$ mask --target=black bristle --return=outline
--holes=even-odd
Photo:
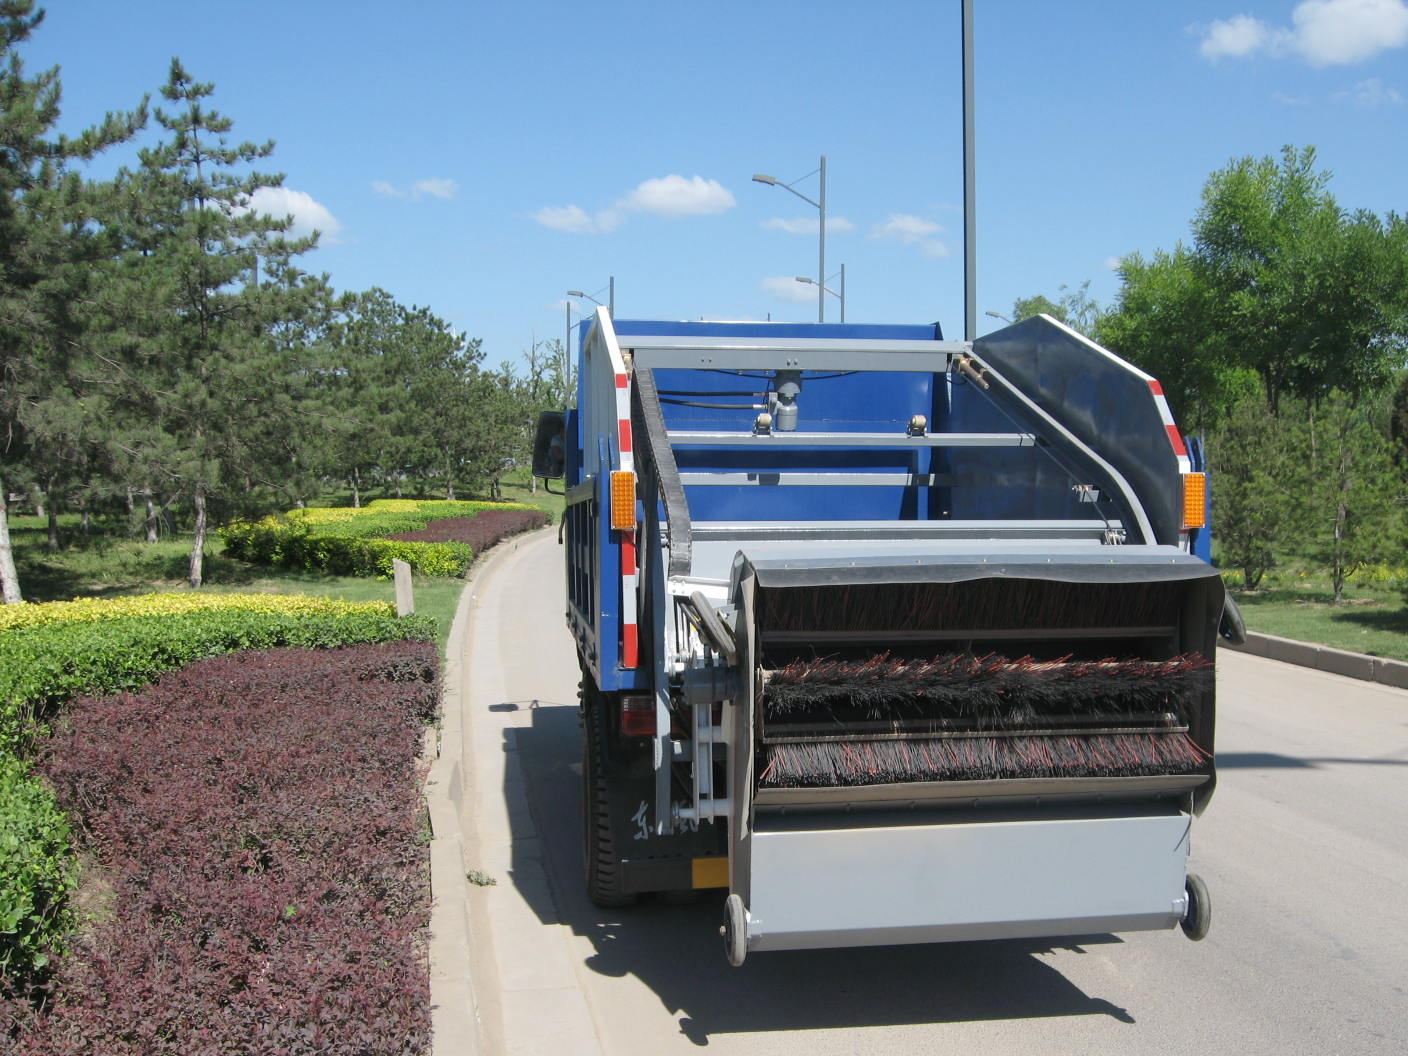
[[[883,654],[860,660],[832,659],[797,661],[769,673],[765,690],[765,715],[772,720],[831,718],[961,718],[994,728],[1033,721],[1040,715],[1095,715],[1156,710],[1178,710],[1209,687],[1213,665],[1200,655],[1190,654],[1167,660],[1038,661],[1026,656],[1015,660],[996,655],[949,654],[928,659],[904,659]]]
[[[871,741],[827,741],[765,745],[767,762],[760,775],[760,784],[767,787],[824,787],[936,781],[1058,777],[1118,777],[1195,773],[1209,757],[1185,733],[1047,736],[979,737]]]
[[[875,631],[891,629],[960,629],[966,632],[1011,628],[1040,629],[1104,626],[1109,627],[1152,626],[1175,622],[1186,584],[1178,582],[1124,583],[1086,583],[1014,578],[995,578],[961,582],[818,586],[765,592],[759,624],[778,631]]]

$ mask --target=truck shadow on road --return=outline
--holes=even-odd
[[[1095,1015],[1134,1024],[1128,1010],[1083,992],[1046,960],[1054,948],[1038,941],[973,943],[771,953],[750,957],[740,970],[728,967],[718,932],[724,893],[706,891],[692,904],[669,904],[652,898],[626,910],[601,910],[588,901],[582,880],[580,741],[575,706],[535,708],[531,724],[505,731],[522,764],[531,813],[549,878],[549,890],[533,880],[536,863],[514,861],[517,889],[545,924],[565,924],[592,943],[586,966],[608,977],[634,976],[654,993],[688,1039],[701,1046],[718,1034]],[[1058,947],[1083,952],[1088,945],[1121,941],[1105,934]]]

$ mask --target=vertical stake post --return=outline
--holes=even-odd
[[[401,559],[393,559],[393,573],[397,614],[400,617],[414,614],[415,610],[410,564]]]

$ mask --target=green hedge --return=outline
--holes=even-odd
[[[46,965],[49,953],[59,949],[74,920],[66,897],[77,883],[77,866],[69,852],[69,826],[47,787],[27,774],[26,765],[17,758],[0,755],[0,976],[18,979]]]
[[[470,517],[482,512],[506,510],[533,510],[537,507],[519,503],[458,500],[376,500],[362,507],[303,508],[287,511],[283,518],[290,522],[305,525],[316,534],[355,538],[382,538],[423,529],[432,521],[444,519]]]
[[[384,611],[364,612],[331,611],[326,614],[228,609],[135,616],[89,622],[62,622],[6,631],[0,638],[0,753],[13,752],[31,740],[56,706],[77,694],[135,688],[152,681],[158,674],[202,658],[242,649],[262,649],[282,646],[325,647],[406,639],[435,641],[435,621],[428,616],[397,617],[388,605]]]
[[[475,557],[469,544],[454,542],[413,542],[394,540],[386,537],[422,530],[435,520],[473,516],[486,511],[537,509],[524,504],[473,501],[388,499],[375,501],[364,507],[304,508],[252,522],[236,521],[220,529],[227,555],[253,563],[349,576],[391,577],[393,559],[405,560],[416,573],[429,576],[461,576]]]
[[[315,530],[304,524],[277,518],[265,518],[256,522],[235,522],[221,529],[227,555],[254,563],[341,575],[388,578],[392,575],[392,561],[397,558],[405,560],[416,573],[429,576],[460,576],[473,561],[473,550],[465,544],[410,542],[335,534],[326,529],[343,527],[319,525]]]

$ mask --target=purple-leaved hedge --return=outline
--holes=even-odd
[[[425,932],[429,911],[427,832],[418,779],[423,726],[438,712],[437,649],[428,643],[399,642],[329,650],[289,649],[239,653],[195,663],[140,691],[74,700],[60,729],[40,745],[36,769],[50,781],[91,863],[84,872],[93,910],[90,922],[45,982],[41,1002],[0,998],[0,1037],[17,1056],[256,1053],[413,1054],[429,1051],[429,989]]]

